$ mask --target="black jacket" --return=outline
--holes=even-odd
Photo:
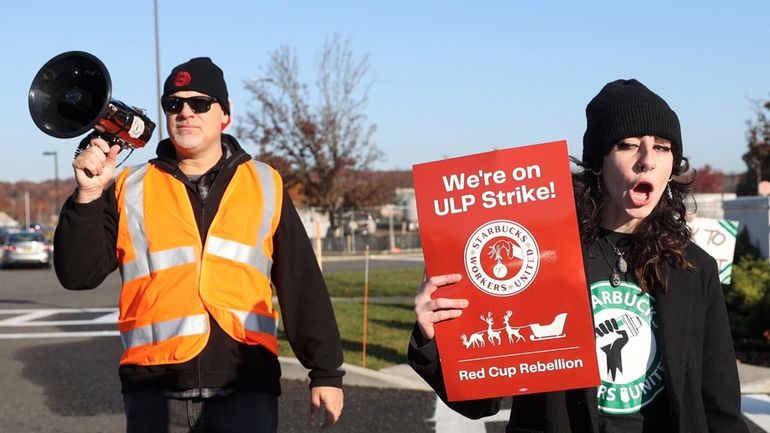
[[[687,433],[748,433],[747,428],[741,417],[739,379],[724,299],[715,260],[692,242],[686,249],[686,256],[697,268],[695,272],[675,271],[670,272],[668,283],[672,289],[667,293],[655,293],[663,362],[665,387],[672,421],[672,432]],[[505,432],[532,433],[536,432],[559,433],[598,433],[597,388],[591,388],[513,397],[510,420]],[[446,397],[435,340],[424,342],[416,326],[408,347],[408,360],[413,369],[428,382],[445,402]],[[447,403],[450,407],[467,417],[475,419],[499,412],[501,399],[478,400]]]
[[[276,289],[286,336],[300,362],[310,370],[311,386],[341,386],[343,373],[340,369],[342,362],[341,341],[327,289],[303,225],[288,195],[284,192],[280,220],[273,239],[274,251],[271,279]],[[210,318],[211,333],[207,346],[197,357],[185,363],[156,366],[123,365],[119,369],[123,392],[154,390],[177,391],[198,388],[228,388],[280,393],[280,364],[273,354],[260,346],[243,345],[233,340]],[[65,288],[73,290],[94,289],[117,267],[116,248],[118,220],[114,184],[104,191],[100,200],[85,204],[77,204],[71,196],[64,204],[54,238],[54,260],[57,277]],[[203,242],[221,199],[238,165],[249,162],[251,158],[230,135],[222,134],[223,158],[194,184],[178,169],[173,146],[168,139],[158,144],[157,156],[150,163],[170,173],[186,186]]]

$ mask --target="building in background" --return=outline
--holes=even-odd
[[[14,219],[7,214],[7,213],[0,211],[0,227],[7,228],[18,228],[19,226],[19,222]]]

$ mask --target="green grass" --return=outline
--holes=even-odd
[[[401,298],[396,300],[380,300],[368,304],[366,368],[379,369],[405,362],[408,340],[415,321],[412,301]],[[363,271],[359,272],[326,272],[325,277],[330,295],[336,298],[333,305],[341,336],[345,363],[362,366],[363,316]],[[411,297],[415,295],[422,281],[423,267],[370,271],[369,296],[384,297],[392,296]],[[281,329],[279,345],[282,356],[295,356],[284,337]]]
[[[414,296],[419,288],[423,277],[423,267],[413,267],[411,268],[385,269],[370,270],[368,289],[369,296]],[[360,271],[326,272],[324,275],[331,297],[354,297],[363,296],[364,290],[364,269]]]
[[[406,350],[410,334],[414,324],[414,316],[412,302],[389,302],[387,303],[370,303],[368,307],[367,346],[366,367],[375,370],[406,362]],[[362,342],[363,330],[363,304],[362,300],[348,301],[337,300],[333,304],[342,340],[344,359],[346,363],[362,366],[363,362],[362,354],[363,348]],[[281,354],[285,356],[294,356],[290,346],[281,333],[279,343]]]

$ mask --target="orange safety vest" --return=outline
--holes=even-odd
[[[278,314],[273,308],[271,274],[273,246],[272,239],[279,221],[282,204],[282,180],[275,170],[262,163],[252,161],[239,165],[223,196],[203,245],[185,185],[170,174],[148,163],[124,170],[116,179],[116,192],[119,218],[117,256],[123,282],[120,296],[118,325],[124,349],[120,364],[155,365],[186,362],[201,352],[209,338],[209,317],[213,318],[235,341],[250,345],[261,344],[278,356],[277,332]]]

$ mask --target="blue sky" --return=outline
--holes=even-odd
[[[580,156],[586,104],[604,84],[618,78],[637,78],[669,102],[682,122],[684,151],[696,168],[707,164],[727,172],[744,172],[746,120],[753,119],[752,99],[770,99],[770,3],[765,0],[733,2],[663,1],[630,2],[518,1],[481,2],[393,0],[372,5],[359,1],[192,1],[158,0],[161,79],[165,78],[172,67],[193,57],[209,56],[224,69],[234,107],[235,124],[250,104],[243,81],[260,75],[271,52],[284,45],[296,50],[306,82],[312,84],[317,58],[325,40],[336,34],[350,41],[355,55],[368,55],[373,80],[366,115],[378,127],[374,140],[386,156],[377,169],[410,169],[413,163],[565,138],[573,155]],[[41,152],[58,151],[60,178],[71,177],[70,159],[79,139],[54,139],[37,130],[27,110],[27,96],[32,78],[47,60],[64,51],[83,50],[102,59],[111,74],[113,97],[131,105],[147,108],[152,119],[157,119],[153,0],[125,2],[40,0],[8,3],[0,16],[2,67],[0,71],[0,150],[0,181],[53,179],[53,160]],[[140,163],[154,156],[155,140],[129,157],[128,164]]]

